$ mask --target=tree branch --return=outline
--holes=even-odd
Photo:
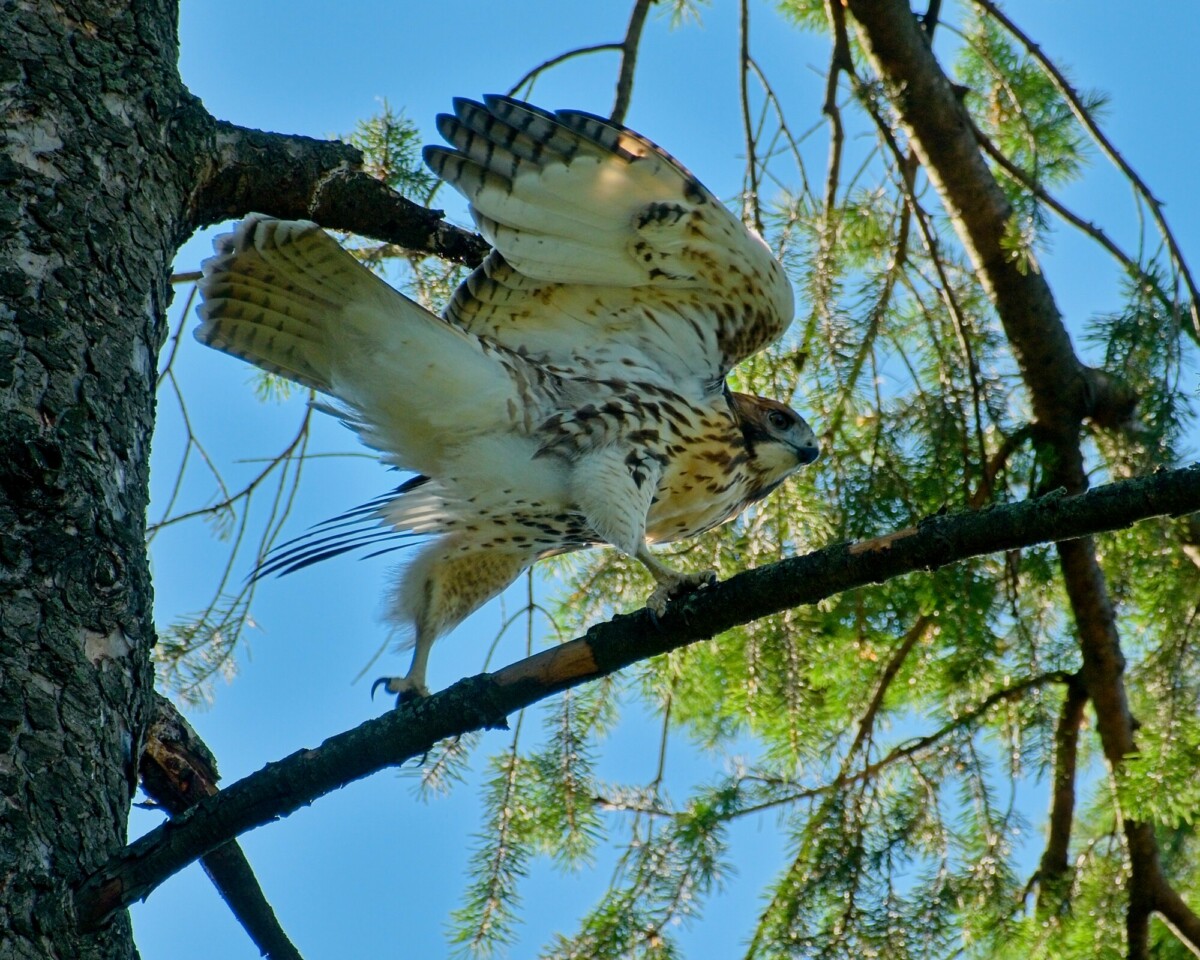
[[[972,129],[971,117],[932,53],[923,30],[907,4],[896,0],[848,0],[849,9],[862,27],[868,53],[910,135],[910,139],[943,202],[995,307],[1029,390],[1036,421],[1050,433],[1074,437],[1084,416],[1104,416],[1110,404],[1127,410],[1128,400],[1111,377],[1101,377],[1079,361],[1046,280],[1034,261],[1014,255],[1004,242],[1013,210],[988,167]]]
[[[178,816],[204,798],[218,793],[215,759],[193,729],[168,700],[155,694],[155,714],[139,764],[139,775],[146,794],[173,817]],[[265,897],[239,844],[231,840],[200,858],[204,870],[262,955],[273,960],[303,960],[286,934]]]
[[[312,219],[329,229],[344,230],[459,263],[476,266],[491,248],[482,238],[445,222],[442,211],[428,209],[405,198],[362,170],[362,155],[357,149],[344,143],[256,130],[213,119],[206,114],[198,122],[208,125],[207,144],[197,153],[204,158],[202,169],[196,171],[196,186],[190,197],[189,211],[192,227],[204,226],[257,211],[285,219]]]
[[[507,92],[509,96],[515,96],[528,84],[530,93],[532,90],[532,82],[543,72],[559,64],[576,57],[603,51],[623,51],[623,44],[615,42],[606,42],[572,49],[542,62],[523,75]]]
[[[616,123],[623,123],[631,101],[633,82],[641,36],[648,11],[653,0],[635,0],[624,38],[620,46],[621,56],[614,106],[610,118]]]
[[[1108,427],[1121,423],[1130,415],[1132,395],[1116,378],[1083,365],[1075,353],[1049,287],[1034,261],[1006,248],[1005,238],[1012,209],[986,163],[968,113],[933,54],[927,39],[905,0],[846,0],[861,28],[873,67],[888,85],[893,102],[996,308],[1030,396],[1046,485],[1077,495],[1088,487],[1080,440],[1082,421],[1087,416]],[[1123,682],[1124,659],[1112,606],[1093,540],[1089,536],[1056,544],[1082,657],[1081,681],[1096,710],[1098,730],[1106,758],[1115,770],[1135,748],[1134,725]],[[1147,955],[1150,914],[1169,889],[1151,825],[1128,820],[1124,824],[1131,869],[1126,927],[1129,956],[1136,959]],[[1171,903],[1199,927],[1200,922],[1177,897]]]
[[[1076,675],[1067,685],[1067,691],[1056,730],[1055,766],[1047,843],[1039,864],[1037,879],[1039,889],[1037,903],[1040,912],[1055,912],[1066,905],[1065,881],[1069,871],[1069,846],[1074,817],[1078,738],[1087,702],[1087,691]]]
[[[1149,207],[1174,263],[1181,274],[1190,296],[1188,309],[1191,325],[1188,329],[1195,340],[1200,341],[1200,293],[1163,213],[1161,204],[1144,182],[1100,129],[1079,95],[1060,70],[1026,34],[991,0],[975,0],[975,3],[1023,45],[1052,81],[1078,121],[1089,133],[1110,160],[1130,182]]]
[[[672,604],[656,624],[645,610],[591,627],[585,636],[551,648],[493,673],[465,679],[439,694],[389,713],[265,767],[134,842],[83,883],[76,893],[76,914],[83,929],[94,929],[128,904],[145,897],[162,881],[192,861],[243,832],[290,813],[329,792],[379,770],[423,755],[441,740],[478,729],[504,727],[506,716],[557,692],[612,673],[628,665],[713,636],[732,627],[795,606],[814,603],[839,592],[980,555],[1120,528],[1152,516],[1189,514],[1200,509],[1200,465],[1103,486],[1075,498],[1055,493],[1039,499],[958,514],[932,516],[914,527],[874,540],[833,546],[738,575]]]
[[[892,682],[896,677],[912,649],[925,637],[934,619],[931,615],[922,613],[907,631],[902,642],[893,653],[876,683],[876,687],[869,704],[859,723],[857,733],[847,753],[844,766],[848,764],[862,745],[873,737],[874,727],[877,716]]]
[[[746,151],[746,187],[742,199],[742,220],[753,227],[761,235],[765,235],[760,210],[758,159],[756,155],[756,138],[752,121],[748,81],[752,60],[749,50],[749,11],[748,0],[739,0],[739,94]]]

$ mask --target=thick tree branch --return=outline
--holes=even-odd
[[[738,575],[671,605],[656,625],[645,610],[594,626],[582,637],[544,651],[494,673],[469,678],[424,701],[398,709],[264,768],[134,842],[79,887],[76,897],[77,918],[85,928],[96,928],[124,906],[147,896],[163,880],[197,858],[243,832],[289,814],[322,795],[379,770],[423,755],[438,741],[474,730],[503,726],[508,715],[564,689],[613,673],[627,665],[713,636],[732,627],[795,606],[814,603],[839,592],[980,555],[1120,528],[1152,516],[1189,514],[1200,509],[1200,469],[1200,465],[1103,486],[1076,498],[1053,494],[1039,499],[958,514],[929,517],[914,527],[875,540],[833,546]]]
[[[155,713],[139,763],[139,775],[146,794],[174,818],[204,798],[218,793],[216,763],[211,753],[188,723],[168,700],[156,694]],[[262,955],[273,960],[301,960],[301,956],[279,923],[238,843],[231,840],[200,858],[204,870]]]
[[[188,207],[194,228],[257,212],[286,219],[312,219],[329,229],[344,230],[459,263],[476,266],[491,248],[482,238],[446,222],[441,211],[428,209],[405,198],[362,170],[362,153],[348,144],[249,129],[201,115],[192,124],[204,130],[205,145],[196,152],[202,159]]]
[[[905,0],[848,0],[848,7],[861,26],[871,63],[889,88],[892,100],[997,310],[1025,382],[1034,413],[1046,486],[1078,494],[1088,487],[1080,443],[1081,423],[1086,416],[1107,427],[1123,424],[1132,410],[1132,396],[1116,379],[1082,364],[1075,353],[1051,292],[1035,261],[1013,255],[1004,242],[1013,211],[987,165],[968,113],[934,56],[922,29]],[[1057,544],[1066,590],[1076,622],[1082,661],[1080,677],[1096,711],[1098,731],[1107,760],[1115,768],[1135,749],[1134,726],[1123,683],[1124,663],[1115,618],[1092,538],[1085,537]],[[1127,820],[1124,825],[1131,867],[1126,928],[1130,958],[1146,956],[1150,913],[1168,900],[1189,923],[1175,925],[1177,930],[1200,924],[1166,882],[1151,825]]]
[[[1080,421],[1088,415],[1107,422],[1119,417],[1108,408],[1117,407],[1127,416],[1129,399],[1112,378],[1099,376],[1077,358],[1049,287],[1035,261],[1015,255],[1004,242],[1013,210],[991,172],[975,137],[970,116],[934,56],[917,18],[903,0],[848,0],[849,9],[862,27],[866,46],[876,71],[889,87],[891,100],[908,130],[913,145],[941,197],[997,311],[1030,392],[1035,418],[1049,432],[1074,436]]]

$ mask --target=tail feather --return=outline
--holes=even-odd
[[[538,372],[509,350],[492,346],[412,302],[364,267],[316,224],[250,215],[235,231],[215,241],[216,255],[204,263],[200,289],[204,299],[196,335],[201,342],[334,397],[345,406],[336,412],[370,445],[382,451],[393,465],[427,474],[441,472],[448,448],[467,431],[488,435],[521,427],[520,413],[541,400],[527,386],[538,381]]]

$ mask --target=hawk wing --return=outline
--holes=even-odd
[[[445,311],[446,318],[467,331],[494,340],[562,372],[661,383],[687,395],[712,394],[735,364],[775,340],[792,320],[791,285],[764,242],[735,217],[691,173],[658,146],[624,127],[579,111],[548,112],[507,97],[489,96],[481,103],[457,98],[454,115],[440,115],[437,127],[452,147],[426,147],[426,163],[467,198],[477,226],[496,249],[459,288]]]

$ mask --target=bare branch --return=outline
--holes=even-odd
[[[822,111],[830,120],[831,136],[828,169],[825,194],[825,206],[826,216],[835,207],[844,138],[844,129],[837,100],[838,83],[841,72],[853,72],[853,65],[846,28],[844,7],[840,0],[827,0],[826,7],[834,37],[834,43],[826,83],[826,91]]]
[[[1059,69],[1026,34],[1017,27],[992,0],[973,0],[1020,43],[1040,65],[1063,97],[1078,121],[1090,134],[1103,151],[1129,181],[1148,206],[1176,266],[1180,272],[1190,296],[1189,312],[1192,323],[1190,331],[1194,339],[1200,340],[1200,293],[1164,215],[1161,204],[1145,183],[1101,130],[1084,104],[1081,97]]]
[[[626,34],[620,46],[621,58],[616,93],[611,119],[616,123],[623,123],[629,108],[640,40],[645,21],[650,5],[655,0],[636,0],[628,24]]]
[[[751,119],[748,80],[751,64],[749,49],[749,0],[740,0],[739,41],[739,80],[741,107],[746,148],[746,164],[748,188],[743,198],[742,221],[749,222],[760,235],[764,233],[760,211],[758,173],[758,164],[755,148],[755,137]]]
[[[80,926],[92,930],[134,900],[143,899],[166,877],[235,836],[290,813],[329,792],[379,770],[424,755],[436,742],[474,730],[506,726],[506,716],[564,689],[608,675],[631,664],[713,636],[732,627],[795,606],[814,603],[839,592],[919,570],[930,570],[973,556],[1119,528],[1153,516],[1188,514],[1200,509],[1200,469],[1200,465],[1102,486],[1075,498],[1060,495],[953,515],[938,515],[888,537],[854,544],[840,544],[741,574],[671,605],[656,624],[645,610],[593,626],[585,636],[544,651],[495,672],[465,679],[437,695],[398,709],[262,769],[134,842],[83,883],[75,895]]]
[[[155,714],[139,764],[142,786],[148,796],[173,817],[178,816],[204,798],[218,793],[216,764],[211,752],[169,700],[155,694]],[[262,955],[277,960],[302,960],[301,956],[284,931],[266,899],[237,840],[231,840],[200,858],[204,870]]]
[[[1056,731],[1055,766],[1047,843],[1039,864],[1037,879],[1039,884],[1038,909],[1043,912],[1056,912],[1059,906],[1065,907],[1066,881],[1069,870],[1069,846],[1074,817],[1078,738],[1087,700],[1087,692],[1077,676],[1067,682],[1067,692]]]
[[[523,75],[508,91],[509,96],[516,95],[529,84],[531,89],[532,82],[543,72],[553,67],[576,57],[602,51],[620,51],[624,48],[621,43],[609,42],[580,47],[573,49],[544,61]]]

